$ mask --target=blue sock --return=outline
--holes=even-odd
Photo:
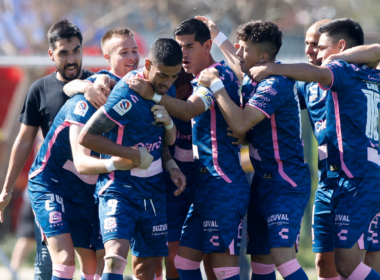
[[[276,280],[276,274],[274,270],[272,273],[263,275],[256,274],[252,273],[252,280]]]
[[[286,277],[283,278],[286,280],[308,280],[308,278],[306,274],[302,268],[299,269],[293,273],[289,275]]]
[[[102,276],[102,278],[100,279],[105,280],[123,280],[123,275],[119,274],[109,273],[103,273]]]
[[[69,280],[67,278],[63,278],[52,275],[51,280]],[[73,278],[69,279],[72,280],[72,279]]]
[[[180,277],[178,277],[182,280],[203,280],[200,268],[195,270],[182,270],[177,268],[177,271]]]
[[[366,280],[375,280],[380,279],[380,274],[376,272],[376,271],[372,269],[370,273],[365,279]]]

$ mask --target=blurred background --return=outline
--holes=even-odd
[[[83,47],[84,53],[83,67],[95,71],[108,67],[102,56],[100,45],[100,39],[107,30],[117,27],[127,27],[135,32],[141,56],[143,62],[151,42],[160,37],[172,37],[173,30],[182,20],[199,15],[205,15],[213,20],[232,42],[236,41],[235,32],[239,25],[253,19],[261,19],[274,21],[284,33],[283,44],[277,59],[284,62],[307,62],[304,52],[304,36],[307,29],[313,22],[326,18],[334,19],[344,17],[350,17],[360,22],[366,35],[366,43],[379,42],[380,0],[233,0],[114,0],[110,1],[96,0],[0,0],[0,174],[0,188],[2,188],[12,145],[19,130],[18,116],[21,110],[26,93],[32,82],[54,71],[54,65],[48,58],[48,46],[46,35],[50,25],[66,17],[80,28],[84,37]],[[314,269],[314,254],[311,250],[311,222],[312,204],[317,183],[317,159],[316,144],[306,112],[303,112],[303,136],[305,144],[305,159],[309,164],[312,176],[312,195],[303,221],[298,258],[302,266]],[[5,213],[5,222],[0,225],[0,247],[9,258],[15,241],[15,232],[21,204],[23,191],[27,184],[27,176],[33,157],[31,156],[16,184],[12,200]],[[216,60],[224,59],[219,50],[214,46],[212,52]],[[24,265],[32,268],[34,257],[33,252]],[[246,163],[245,168],[247,172],[252,171],[250,165]],[[0,252],[0,268],[4,265]]]

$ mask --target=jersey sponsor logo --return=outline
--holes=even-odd
[[[271,99],[267,97],[262,95],[263,94],[256,94],[258,93],[254,94],[254,96],[259,98],[265,101],[269,102],[270,100]]]
[[[74,114],[80,115],[80,116],[84,117],[86,114],[89,108],[88,104],[84,101],[79,101],[76,105],[74,112]]]
[[[179,130],[177,130],[177,139],[182,139],[186,140],[191,141],[192,137],[192,135],[187,135],[181,134]]]
[[[282,239],[289,239],[289,236],[285,234],[289,232],[289,229],[288,228],[284,228],[279,232],[279,236],[280,235]]]
[[[217,228],[218,226],[217,221],[203,221],[203,227],[215,227]]]
[[[143,144],[145,143],[139,143],[135,145],[138,147],[145,147],[150,151],[152,152],[154,149],[159,149],[161,145],[162,141],[161,143],[161,138],[159,135],[159,141],[158,141],[154,143],[149,143]]]
[[[111,230],[117,227],[117,222],[115,217],[109,217],[104,220],[104,229],[107,230]]]
[[[124,99],[120,101],[115,105],[114,104],[113,108],[118,114],[122,116],[126,113],[132,108],[132,103],[128,100]]]
[[[335,220],[335,221],[342,222],[350,222],[350,219],[348,215],[336,215]]]
[[[153,226],[152,233],[153,236],[166,235],[167,235],[167,224],[163,224],[161,225]]]
[[[320,132],[322,130],[326,129],[326,120],[321,120],[323,121],[317,121],[315,124],[315,128],[316,132]]]
[[[278,93],[277,92],[272,86],[262,86],[258,87],[256,92],[264,93],[268,93],[273,96],[274,96]],[[267,82],[269,82],[268,80]]]
[[[57,211],[54,211],[49,213],[49,222],[53,224],[60,223],[62,220],[62,213]]]
[[[271,215],[267,220],[268,225],[270,222],[277,221],[289,221],[288,215],[286,214],[274,214],[276,215]]]
[[[348,230],[342,230],[337,234],[340,240],[343,241],[347,240],[347,237],[345,236],[343,236],[343,234],[347,234],[348,232]]]
[[[219,246],[219,242],[215,242],[218,240],[219,240],[219,236],[212,236],[211,240],[210,238],[210,242],[211,242],[213,246]]]

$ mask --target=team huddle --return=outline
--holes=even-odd
[[[65,19],[52,26],[48,33],[50,58],[56,63],[57,72],[36,81],[29,90],[19,119],[23,129],[34,137],[38,127],[42,128],[45,140],[29,172],[29,195],[37,224],[53,261],[49,273],[38,279],[72,279],[75,271],[75,253],[79,260],[82,279],[122,280],[130,249],[132,253],[133,278],[141,280],[162,279],[162,258],[165,258],[166,280],[202,279],[200,265],[203,260],[208,279],[240,279],[239,258],[243,219],[247,213],[248,231],[247,254],[251,255],[252,280],[276,280],[275,268],[285,280],[309,279],[296,258],[303,215],[310,196],[311,184],[309,166],[304,162],[301,117],[301,110],[307,109],[318,146],[319,185],[315,196],[312,227],[313,251],[317,253],[316,264],[319,279],[380,279],[380,252],[378,218],[380,214],[380,168],[378,122],[380,71],[375,69],[380,61],[379,45],[364,46],[364,34],[359,24],[351,19],[323,20],[312,25],[307,32],[305,41],[309,64],[283,64],[275,59],[282,45],[282,33],[275,23],[259,20],[240,25],[236,33],[238,41],[234,46],[212,21],[202,16],[182,22],[173,32],[174,39],[160,37],[151,46],[143,68],[138,69],[140,57],[133,33],[124,27],[107,31],[101,42],[102,51],[112,70],[102,70],[95,74],[81,68],[82,36],[78,28]],[[15,159],[11,159],[6,182],[0,197],[0,216],[11,199],[12,179],[17,176]],[[250,187],[240,163],[240,145],[249,145],[249,154],[255,173]],[[216,44],[224,55],[229,66],[224,61],[216,62],[210,53],[212,44]]]

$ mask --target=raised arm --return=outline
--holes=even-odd
[[[343,60],[349,63],[361,64],[365,64],[371,68],[376,68],[380,61],[380,44],[373,44],[369,45],[364,45],[351,48],[337,54],[332,55],[326,60],[322,63],[325,65],[329,63],[334,60]]]
[[[249,71],[249,75],[251,79],[257,82],[261,81],[269,76],[276,75],[288,77],[297,81],[314,82],[320,83],[321,85],[330,86],[332,82],[332,76],[331,72],[328,67],[322,66],[316,66],[308,64],[303,63],[297,64],[285,64],[271,63],[267,63],[262,65],[252,67]]]
[[[265,114],[259,110],[250,106],[246,106],[244,110],[238,106],[232,101],[224,87],[214,92],[214,97],[218,104],[223,116],[228,124],[230,128],[235,135],[243,135],[250,129],[265,118]],[[219,79],[219,72],[214,68],[210,68],[201,72],[199,79],[199,83],[207,87],[208,87]]]
[[[79,143],[85,147],[89,149],[100,153],[119,157],[129,159],[137,166],[141,167],[141,165],[144,161],[145,157],[150,156],[153,160],[153,157],[148,154],[146,148],[142,147],[130,147],[119,145],[103,135],[105,133],[109,131],[117,125],[113,121],[109,119],[102,109],[100,109],[92,116],[84,127],[79,137]],[[148,166],[149,168],[150,162]]]
[[[131,160],[118,157],[114,159],[98,159],[94,157],[90,156],[91,150],[79,144],[79,136],[83,128],[83,126],[76,124],[70,124],[70,143],[75,167],[78,172],[83,175],[95,175],[103,173],[108,173],[114,170],[128,170],[132,169],[136,167]]]
[[[238,44],[233,45],[227,38],[223,33],[221,33],[219,29],[215,23],[206,17],[202,16],[196,16],[195,18],[202,21],[207,25],[210,30],[211,36],[213,43],[217,45],[225,57],[231,69],[232,69],[241,81],[244,77],[244,73],[241,70],[240,66],[240,62],[236,54],[236,49],[237,51]]]

